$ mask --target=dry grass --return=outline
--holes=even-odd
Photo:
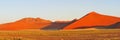
[[[99,30],[58,30],[60,31],[56,30],[45,30],[47,31],[43,30],[29,30],[15,31],[0,31],[0,40],[120,40],[120,29],[113,29],[105,30],[107,29],[103,29]]]

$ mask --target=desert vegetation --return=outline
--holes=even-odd
[[[81,29],[79,30],[33,30],[29,31],[31,30],[27,31],[29,30],[15,31],[0,31],[0,40],[120,40],[120,29],[109,29],[105,30],[107,29],[103,29],[97,30],[98,29],[92,30],[85,29]]]

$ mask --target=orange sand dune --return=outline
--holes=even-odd
[[[110,25],[115,23],[120,22],[120,18],[111,16],[103,15],[99,14],[95,12],[90,12],[90,13],[86,15],[77,21],[69,25],[64,28],[65,30],[70,29],[78,28],[79,26],[79,28],[82,27],[86,27],[99,26],[105,26]]]
[[[0,26],[0,30],[17,30],[30,29],[39,29],[44,27],[45,26],[49,25],[51,22],[51,21],[38,18],[26,18],[22,19],[18,21],[10,23],[2,24]]]

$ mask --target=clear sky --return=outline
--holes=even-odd
[[[80,18],[89,12],[93,11],[97,11],[96,12],[108,15],[116,16],[120,17],[120,7],[119,9],[120,5],[120,0],[0,0],[0,23],[10,22],[13,21],[18,20],[25,17],[38,17],[50,20],[71,20],[75,18]]]

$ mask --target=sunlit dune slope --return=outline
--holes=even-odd
[[[91,12],[89,13],[77,21],[69,25],[64,28],[65,30],[70,29],[74,29],[80,27],[78,28],[83,27],[87,27],[100,26],[106,26],[114,24],[118,22],[120,22],[120,18],[119,17],[115,17],[106,15],[103,15],[95,12]]]
[[[42,19],[40,18],[24,18],[20,20],[17,20],[19,21],[9,23],[3,24],[0,25],[0,30],[17,30],[30,29],[39,29],[44,27],[50,24],[51,22],[52,21]]]

